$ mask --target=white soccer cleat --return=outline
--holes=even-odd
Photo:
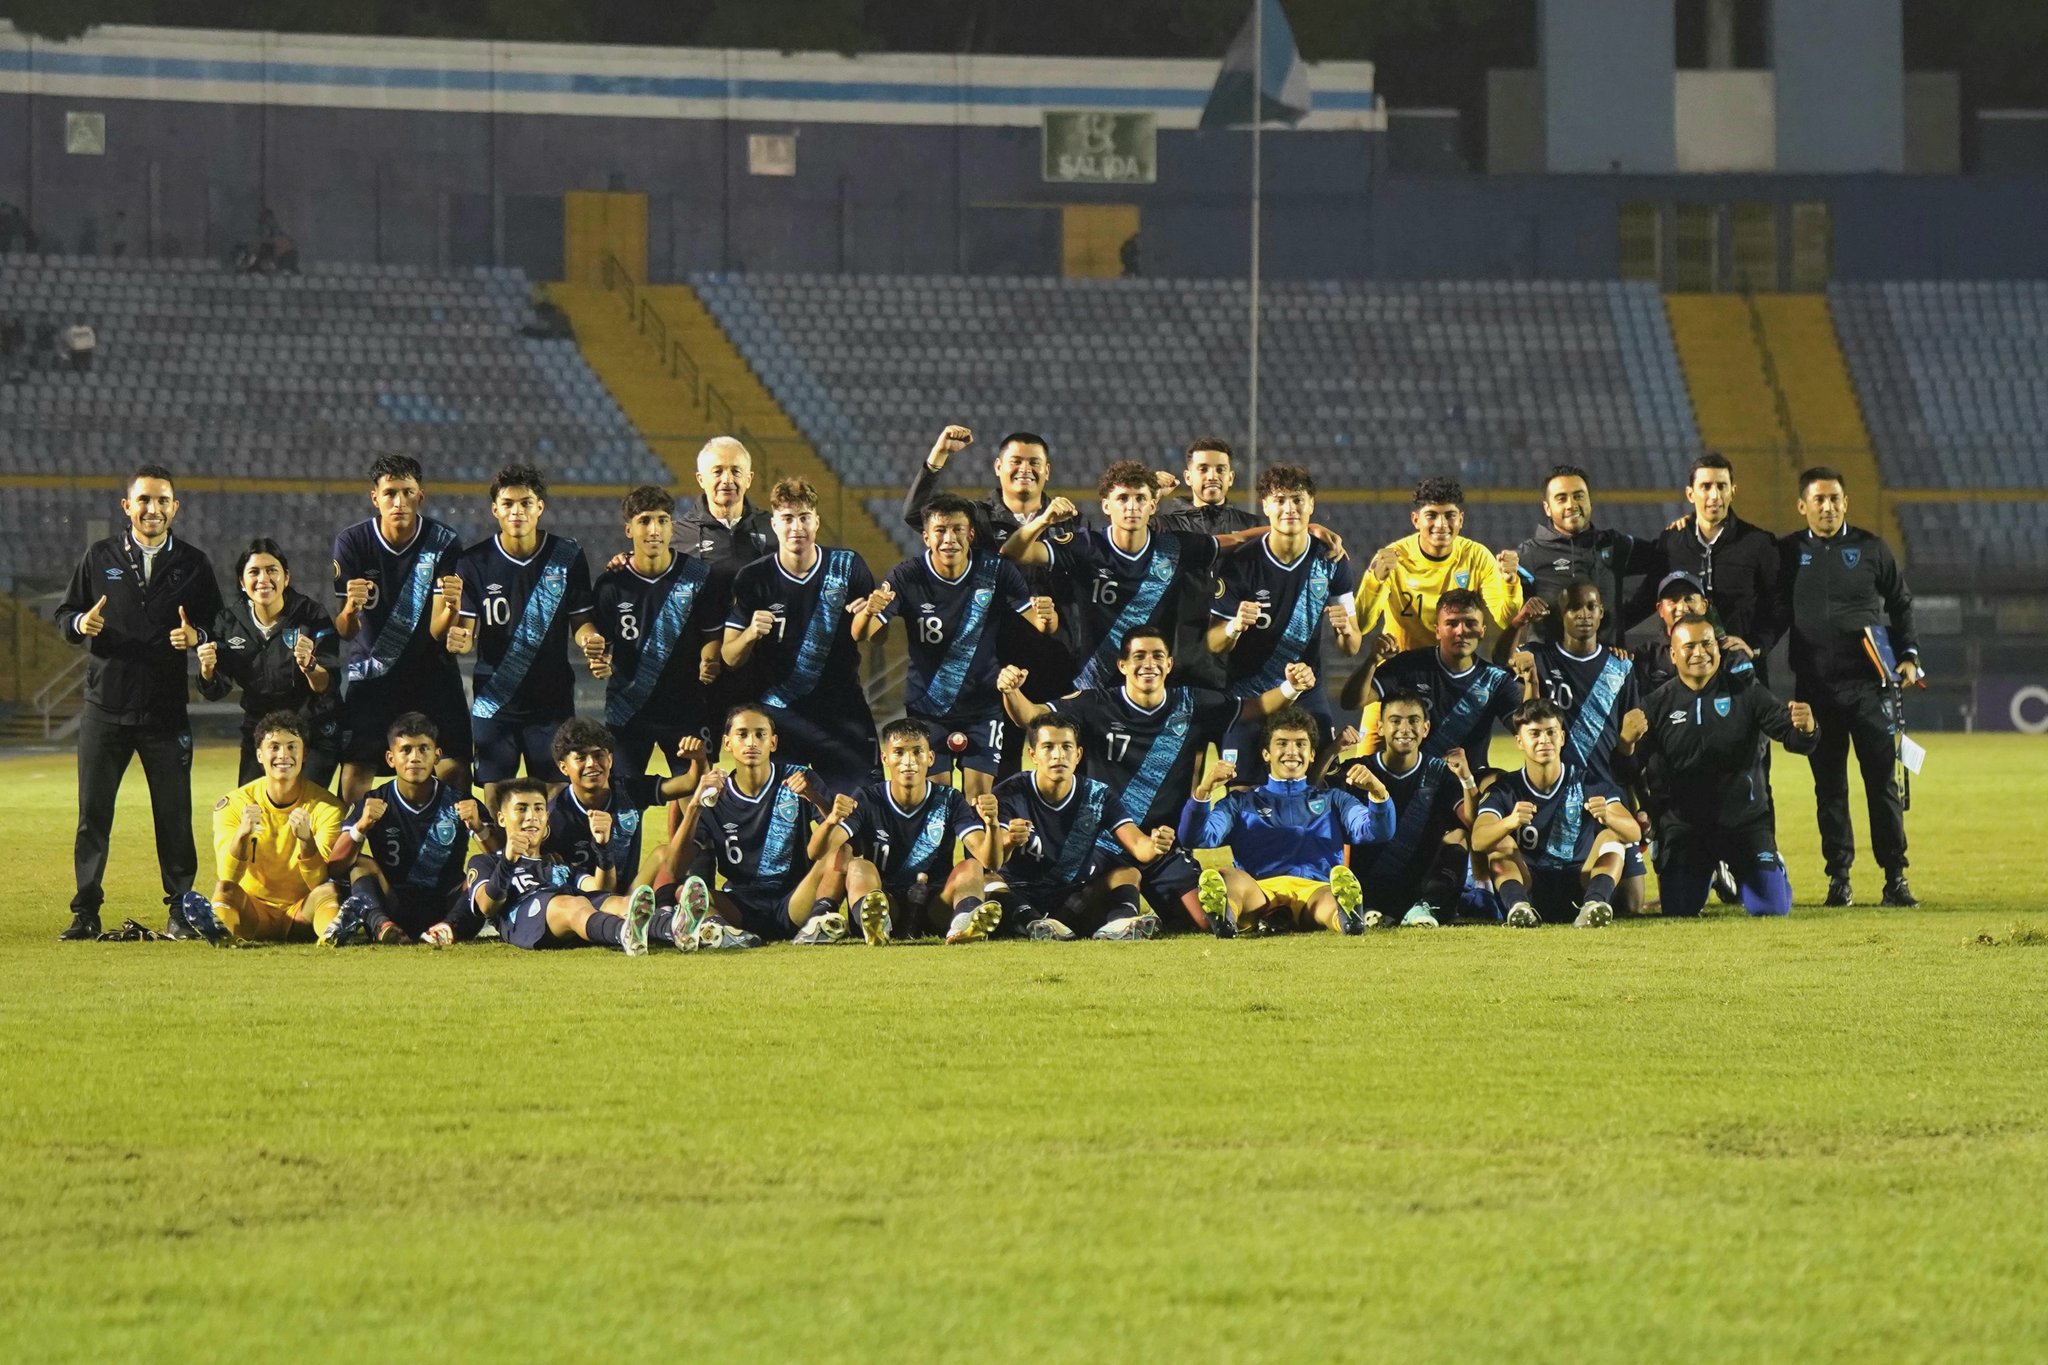
[[[1505,921],[1506,927],[1517,928],[1532,928],[1539,927],[1542,921],[1538,913],[1529,902],[1524,901],[1517,903],[1508,910]]]
[[[1074,931],[1062,922],[1050,917],[1041,917],[1030,922],[1025,929],[1026,936],[1034,940],[1049,941],[1068,941],[1076,938]]]
[[[1614,918],[1613,910],[1608,903],[1596,900],[1584,902],[1574,922],[1576,928],[1601,928],[1609,926]]]
[[[1428,904],[1417,902],[1403,916],[1400,924],[1404,927],[1439,927],[1439,922]]]
[[[655,894],[651,885],[636,886],[630,896],[620,942],[622,951],[628,956],[646,955],[649,950],[649,933],[655,912]]]
[[[986,898],[972,910],[958,913],[954,916],[945,940],[949,944],[980,941],[991,937],[1000,923],[1003,911],[1000,902]]]
[[[762,947],[762,938],[752,933],[735,927],[714,915],[702,920],[682,944],[684,951],[692,952],[748,949]]]
[[[849,935],[849,927],[846,914],[838,909],[810,917],[795,937],[794,942],[800,945],[834,944],[847,942]]]
[[[678,947],[684,947],[692,938],[701,924],[713,914],[712,892],[708,884],[702,877],[693,875],[686,879],[682,886],[672,913],[671,935]]]
[[[1387,922],[1387,917],[1383,912],[1376,909],[1363,911],[1363,925],[1368,931],[1384,927]]]
[[[1091,937],[1098,940],[1113,941],[1129,941],[1148,940],[1158,937],[1161,931],[1161,921],[1157,915],[1147,912],[1138,915],[1109,921]]]
[[[890,940],[892,928],[889,896],[878,888],[865,895],[853,910],[864,941],[869,946],[886,946]]]

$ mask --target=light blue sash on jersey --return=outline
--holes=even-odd
[[[1192,736],[1193,694],[1191,688],[1172,689],[1172,708],[1166,723],[1152,743],[1138,770],[1122,789],[1120,803],[1124,813],[1142,826],[1163,783]],[[1107,852],[1118,852],[1112,835],[1104,832],[1099,841]]]
[[[766,882],[781,877],[791,869],[796,838],[801,828],[804,799],[783,782],[793,772],[807,770],[799,766],[785,770],[777,769],[771,778],[777,785],[760,863],[754,876]]]
[[[1567,739],[1566,761],[1582,766],[1589,763],[1600,738],[1606,729],[1621,689],[1632,671],[1631,664],[1609,652],[1588,695],[1582,702]]]
[[[1326,559],[1318,557],[1310,564],[1306,580],[1297,594],[1293,611],[1281,636],[1264,666],[1256,673],[1232,685],[1230,695],[1242,699],[1256,696],[1279,686],[1284,680],[1286,665],[1302,660],[1307,646],[1321,628],[1323,615],[1328,601],[1333,565]]]
[[[965,617],[942,662],[932,675],[920,700],[906,703],[906,710],[933,717],[945,716],[957,700],[970,666],[977,652],[989,608],[994,596],[994,586],[1001,562],[997,555],[976,555],[972,571],[970,601]]]
[[[1403,880],[1415,855],[1448,766],[1441,759],[1424,757],[1420,760],[1423,771],[1414,795],[1400,813],[1395,836],[1374,862],[1369,876],[1371,883]]]
[[[698,558],[683,556],[681,570],[643,637],[635,671],[626,684],[607,691],[606,723],[616,728],[629,722],[645,705],[672,656],[697,599],[698,591],[709,576],[709,566]]]
[[[1451,749],[1465,746],[1471,739],[1462,732],[1489,705],[1496,690],[1502,681],[1510,676],[1506,671],[1485,663],[1474,663],[1480,675],[1460,696],[1454,705],[1438,720],[1433,720],[1431,733],[1424,746],[1425,754],[1432,757],[1440,757]]]
[[[1080,878],[1089,865],[1102,823],[1102,813],[1109,790],[1105,783],[1084,777],[1080,794],[1082,809],[1071,824],[1046,884],[1054,886],[1070,885]]]
[[[415,541],[416,559],[366,657],[349,663],[343,673],[343,689],[386,675],[406,650],[436,589],[435,572],[440,557],[456,540],[456,532],[439,522],[426,521]]]
[[[1576,855],[1579,838],[1585,816],[1583,783],[1575,777],[1569,781],[1563,796],[1564,808],[1553,825],[1550,838],[1543,844],[1543,858],[1552,866],[1578,867],[1579,860]]]
[[[1129,632],[1150,622],[1163,596],[1178,575],[1180,559],[1180,542],[1170,534],[1155,532],[1152,553],[1143,577],[1077,678],[1076,685],[1079,689],[1114,686],[1117,678],[1116,663],[1124,640]]]
[[[940,797],[928,813],[922,826],[899,871],[906,874],[915,875],[944,847],[951,824],[952,793],[957,789],[933,784],[930,795]]]
[[[824,564],[820,570],[824,575],[818,601],[788,675],[761,698],[766,705],[784,708],[809,695],[815,685],[843,624],[845,601],[854,555],[850,550],[835,549],[823,552]]]
[[[582,552],[574,541],[558,536],[552,538],[538,582],[529,596],[507,647],[485,686],[479,690],[471,709],[474,718],[490,720],[512,699],[534,661],[552,625],[567,588],[570,562]]]
[[[425,842],[415,856],[406,884],[417,889],[432,889],[438,884],[441,870],[458,842],[463,840],[463,828],[455,809],[456,799],[453,790],[437,783],[438,789],[433,806],[434,817]],[[390,802],[397,805],[396,782],[389,785]]]

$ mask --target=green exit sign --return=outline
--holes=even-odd
[[[1155,184],[1157,168],[1155,116],[1148,112],[1045,111],[1042,117],[1043,180],[1058,183]]]

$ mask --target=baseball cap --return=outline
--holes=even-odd
[[[1670,572],[1663,577],[1658,586],[1658,599],[1662,600],[1691,595],[1706,596],[1706,591],[1695,576],[1683,570]]]

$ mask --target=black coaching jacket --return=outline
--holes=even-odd
[[[170,633],[180,625],[180,609],[205,640],[223,604],[210,561],[200,549],[172,535],[158,554],[146,588],[143,582],[143,557],[126,530],[91,546],[76,569],[55,619],[66,640],[86,646],[89,656],[85,702],[116,723],[185,725],[187,718],[187,655],[170,644]],[[90,638],[79,631],[77,622],[105,596],[104,631]]]
[[[1834,536],[1820,537],[1805,529],[1779,539],[1778,619],[1789,632],[1789,660],[1795,679],[1828,684],[1878,683],[1877,672],[1865,649],[1863,631],[1869,625],[1888,625],[1894,652],[1900,661],[1919,657],[1911,594],[1893,553],[1878,535],[1847,523]]]

